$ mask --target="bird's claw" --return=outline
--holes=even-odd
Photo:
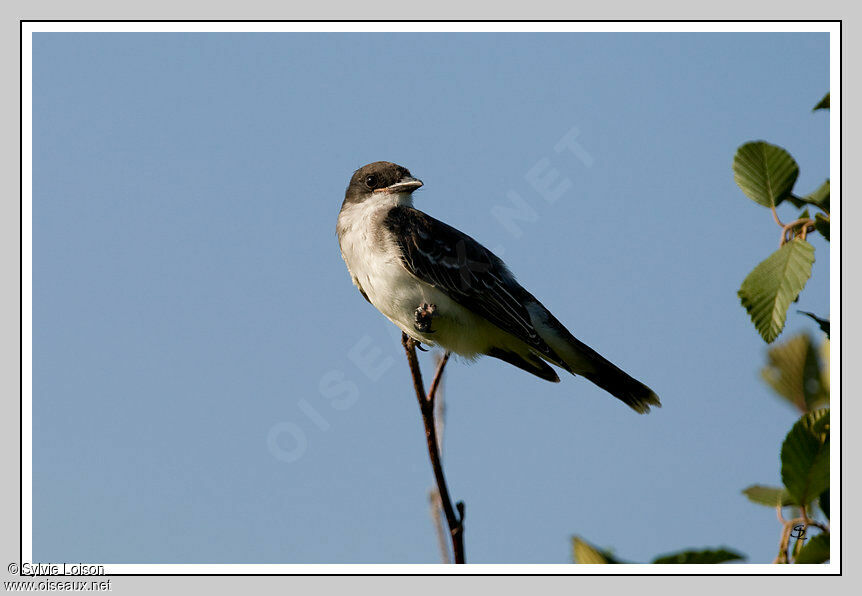
[[[414,312],[414,328],[418,331],[424,333],[435,333],[431,328],[432,319],[436,314],[436,305],[424,303]]]

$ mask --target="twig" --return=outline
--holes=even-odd
[[[806,531],[809,526],[817,528],[824,532],[829,532],[828,527],[820,522],[809,518],[805,507],[800,507],[800,516],[789,520],[785,520],[782,514],[782,508],[779,504],[776,509],[778,520],[783,525],[779,546],[779,554],[773,562],[774,564],[789,563],[790,561],[788,554],[789,543],[792,531],[798,526],[802,525],[802,531],[796,542],[794,547],[793,558],[797,557],[800,547],[801,536],[804,536]]]
[[[463,535],[464,503],[459,501],[456,505],[457,515],[453,507],[444,476],[437,437],[437,431],[435,423],[435,394],[439,386],[445,366],[449,357],[448,352],[444,354],[437,367],[430,391],[426,395],[416,352],[417,342],[402,332],[402,343],[404,347],[413,380],[413,384],[422,414],[430,460],[435,477],[440,500],[449,529],[455,563],[460,564],[465,563],[465,557]]]
[[[775,206],[772,206],[771,209],[772,214],[775,221],[778,226],[784,228],[784,225],[780,220],[777,213]]]
[[[802,239],[805,240],[808,233],[815,231],[815,220],[808,218],[801,218],[782,226],[780,246],[793,239],[795,235],[795,229],[798,228]]]
[[[789,563],[788,552],[789,541],[791,533],[795,526],[805,523],[801,517],[782,522],[784,526],[782,530],[779,546],[779,554],[773,562],[774,564]]]
[[[452,560],[446,528],[443,519],[442,505],[438,490],[435,486],[429,490],[429,502],[431,510],[431,516],[441,557],[441,562],[445,564],[451,564]],[[435,395],[435,422],[441,460],[445,457],[445,394],[441,381],[440,386],[435,390],[434,386],[429,390]],[[439,368],[442,360],[449,357],[444,353],[435,357]]]
[[[806,507],[801,507],[801,516],[805,525],[808,526],[812,526],[817,528],[824,532],[829,532],[829,527],[826,525],[818,521],[810,519],[807,513]]]
[[[808,233],[812,232],[816,229],[815,224],[815,220],[810,218],[801,218],[786,224],[782,223],[778,216],[776,209],[772,205],[771,210],[774,220],[778,226],[782,228],[781,234],[780,247],[791,240],[796,234],[794,229],[799,228],[799,234],[804,241]]]
[[[433,403],[437,395],[440,384],[442,380],[443,371],[447,363],[450,356],[450,354],[447,350],[439,359],[433,380],[427,396],[427,400]]]

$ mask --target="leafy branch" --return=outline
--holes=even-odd
[[[733,161],[734,180],[745,195],[758,204],[769,209],[775,222],[781,230],[778,250],[763,261],[745,278],[738,292],[741,303],[750,316],[757,330],[767,343],[772,343],[784,329],[789,304],[795,302],[810,277],[814,261],[814,247],[808,241],[808,234],[818,233],[829,241],[830,207],[830,183],[828,179],[812,193],[802,196],[792,193],[799,174],[799,165],[785,149],[764,141],[751,141],[738,148]],[[802,210],[790,223],[783,223],[779,217],[776,208],[785,201]],[[828,93],[814,109],[828,109],[829,99]],[[812,218],[809,208],[820,210]]]
[[[816,564],[830,561],[830,534],[828,522],[817,519],[816,505],[828,521],[830,512],[829,448],[830,444],[829,401],[829,321],[810,312],[798,311],[814,320],[827,336],[818,352],[810,335],[801,334],[773,346],[768,350],[766,366],[761,371],[763,380],[779,395],[799,411],[801,416],[786,435],[780,450],[781,487],[754,484],[741,491],[752,502],[775,509],[781,526],[778,554],[774,563]],[[766,343],[771,343],[783,332],[789,305],[797,300],[811,275],[815,249],[808,241],[809,234],[818,233],[829,241],[830,182],[826,180],[817,190],[803,197],[792,192],[800,170],[794,159],[782,148],[759,140],[741,145],[733,161],[734,179],[742,191],[755,202],[769,209],[781,232],[778,250],[757,265],[744,280],[737,294]],[[698,550],[685,550],[655,558],[652,563],[720,563],[743,559],[742,555],[725,548]],[[573,559],[576,563],[599,564],[625,563],[609,551],[601,549],[576,536],[572,538]],[[802,210],[794,220],[784,224],[775,208],[785,201]],[[814,110],[830,108],[828,92]],[[812,219],[809,210],[815,208],[819,210]]]
[[[829,516],[829,452],[830,440],[828,367],[823,366],[809,336],[801,333],[770,349],[767,366],[762,370],[762,376],[778,395],[803,413],[786,436],[780,451],[782,488],[753,485],[742,491],[752,502],[775,508],[782,528],[775,563],[822,563],[829,560],[829,525],[812,517],[815,502],[828,520]],[[828,339],[824,344],[824,359],[828,364]],[[807,536],[810,527],[820,532],[813,537]],[[788,507],[792,516],[787,520],[782,512]],[[791,538],[795,538],[794,546],[790,546]]]
[[[742,492],[753,502],[775,508],[781,527],[779,551],[774,563],[824,563],[830,559],[830,535],[828,523],[812,519],[815,502],[828,521],[829,517],[829,448],[830,444],[829,401],[829,321],[810,312],[798,311],[814,320],[826,335],[822,349],[823,363],[809,335],[801,334],[771,348],[761,376],[775,391],[803,414],[786,435],[780,453],[782,488],[752,484]],[[830,208],[830,183],[828,179],[815,191],[803,197],[792,193],[799,171],[798,166],[787,151],[762,140],[740,146],[734,159],[734,177],[741,190],[752,200],[770,209],[775,222],[781,229],[779,249],[756,267],[744,280],[738,294],[759,333],[767,343],[773,342],[783,330],[789,305],[796,300],[810,277],[814,259],[814,248],[807,240],[808,234],[818,232],[829,242]],[[790,223],[782,223],[775,208],[785,200],[803,211]],[[813,109],[829,109],[829,92]],[[782,511],[789,507],[792,514],[787,520]],[[820,532],[812,537],[808,536],[809,527]],[[812,219],[808,208],[820,209]]]

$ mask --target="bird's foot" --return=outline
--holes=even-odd
[[[414,312],[414,328],[418,331],[424,333],[435,333],[431,329],[432,318],[436,315],[436,305],[424,303]]]

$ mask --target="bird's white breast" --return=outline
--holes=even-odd
[[[378,200],[368,200],[358,204],[346,205],[339,216],[340,244],[342,254],[355,285],[363,291],[373,305],[399,326],[406,322],[408,304],[415,304],[410,311],[409,316],[420,305],[423,298],[418,282],[400,263],[400,251],[383,225],[383,220],[390,209],[397,204],[392,196],[385,196]]]
[[[338,223],[341,252],[355,285],[363,291],[372,305],[411,337],[430,345],[438,345],[467,357],[472,357],[485,351],[492,343],[489,335],[498,336],[499,330],[449,298],[446,294],[410,274],[401,262],[401,253],[392,236],[382,222],[391,208],[405,202],[396,195],[388,195],[375,200],[345,206],[339,216]],[[414,326],[414,312],[422,303],[435,304],[438,315],[432,323],[433,334],[420,333]]]

